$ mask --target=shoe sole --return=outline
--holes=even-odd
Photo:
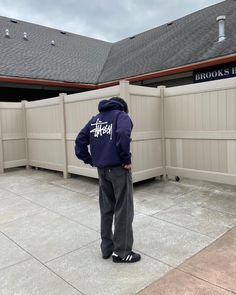
[[[104,256],[101,258],[105,259],[109,259],[111,257],[109,256]]]
[[[128,261],[122,260],[117,260],[113,259],[113,262],[116,263],[133,263],[137,262],[141,260],[141,257],[140,259]]]
[[[105,255],[101,257],[104,259],[109,259],[111,256],[111,254],[106,256]]]

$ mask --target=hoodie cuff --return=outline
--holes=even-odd
[[[91,165],[93,167],[92,159],[90,156],[88,159],[84,160],[84,163],[87,164]]]

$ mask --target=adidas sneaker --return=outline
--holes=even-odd
[[[133,263],[139,261],[141,259],[141,255],[132,251],[123,258],[119,257],[116,253],[113,252],[112,254],[113,262],[118,263]]]

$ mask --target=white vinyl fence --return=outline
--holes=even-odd
[[[226,183],[236,184],[236,78],[231,78],[223,80],[170,88],[165,89],[165,127],[166,149],[166,164],[167,174],[182,176]]]
[[[0,105],[0,172],[4,172],[4,168],[8,168],[27,165],[27,160],[26,137],[26,130],[24,110],[22,103],[7,103],[1,102]]]
[[[162,87],[152,88],[130,85],[125,81],[121,81],[120,85],[107,88],[70,95],[62,94],[58,97],[31,102],[13,103],[0,103],[0,168],[2,172],[6,168],[26,165],[62,171],[65,177],[70,173],[93,177],[97,177],[96,169],[84,164],[74,156],[74,141],[79,131],[97,111],[99,101],[114,96],[120,96],[126,99],[134,126],[132,134],[133,176],[134,182],[162,175],[183,176],[226,183],[236,184],[236,77],[224,80],[169,88]]]

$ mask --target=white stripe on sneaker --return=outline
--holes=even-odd
[[[130,256],[131,255],[128,255],[125,260],[128,261]]]
[[[117,254],[113,252],[112,255],[112,256],[117,257],[119,256]]]
[[[130,257],[129,261],[133,260],[132,259],[132,255],[130,255]]]

